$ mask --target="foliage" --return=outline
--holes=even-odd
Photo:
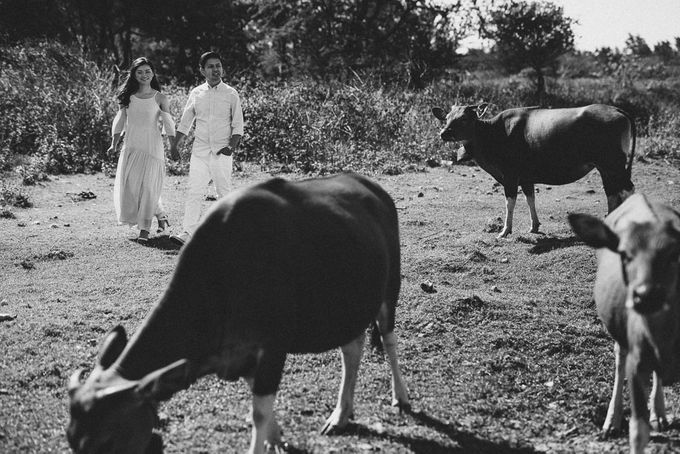
[[[465,26],[456,27],[452,14],[459,11],[460,5],[443,6],[434,2],[422,0],[397,1],[345,0],[330,2],[322,0],[297,0],[290,2],[266,2],[255,19],[255,27],[258,32],[262,67],[266,73],[315,75],[323,79],[340,77],[344,81],[352,77],[354,72],[361,72],[368,69],[381,75],[383,82],[406,81],[408,85],[422,87],[424,82],[440,74],[443,69],[454,61],[458,38]]]
[[[40,170],[52,173],[101,170],[101,162],[106,159],[105,153],[112,114],[111,84],[113,76],[84,58],[77,48],[70,48],[57,43],[42,42],[31,45],[0,47],[0,119],[0,170],[7,170],[31,157],[29,166],[39,178]]]
[[[398,173],[439,160],[454,160],[455,147],[439,140],[438,126],[429,109],[436,105],[446,108],[452,104],[491,103],[490,115],[508,108],[535,104],[534,88],[524,75],[503,76],[495,70],[455,72],[419,90],[384,85],[379,74],[353,78],[345,82],[316,80],[307,78],[279,82],[241,78],[230,82],[241,94],[246,121],[245,134],[238,158],[261,163],[264,167],[321,174],[344,170]],[[50,173],[102,171],[108,175],[115,174],[118,152],[108,153],[110,125],[116,108],[112,98],[115,72],[100,69],[76,50],[51,42],[1,48],[3,78],[0,82],[0,168],[18,172],[26,185],[45,180]],[[680,104],[680,75],[675,77],[671,66],[660,72],[666,80],[651,79],[659,57],[637,58],[627,55],[618,60],[617,70],[609,72],[613,64],[601,54],[571,54],[561,60],[562,68],[583,68],[582,72],[563,70],[563,78],[545,78],[549,92],[544,101],[552,107],[568,107],[597,103],[612,104],[623,108],[635,118],[639,134],[661,134],[649,145],[655,148],[651,155],[677,157],[677,137],[673,135],[674,112]],[[189,90],[177,84],[163,85],[163,92],[169,97],[171,115],[178,122]],[[193,136],[190,132],[181,163],[168,162],[168,172],[173,175],[186,174]],[[622,54],[612,53],[608,58],[615,59]]]
[[[29,208],[33,206],[33,203],[30,199],[30,197],[26,191],[21,187],[3,182],[0,186],[0,207],[2,207],[4,211],[9,211],[4,207],[10,206],[20,208]]]
[[[641,36],[629,34],[626,40],[625,45],[626,50],[630,52],[633,56],[644,57],[652,55],[652,51],[646,42]]]
[[[424,160],[426,150],[418,146],[425,133],[414,134],[416,125],[422,123],[422,116],[427,114],[427,106],[414,105],[415,98],[412,94],[386,91],[356,79],[352,84],[322,84],[309,81],[281,85],[267,84],[254,90],[243,92],[244,113],[247,121],[247,130],[242,149],[244,159],[267,163],[278,162],[304,171],[324,173],[346,169],[375,171],[400,162],[402,158],[410,162]]]
[[[665,112],[661,112],[656,116],[652,117],[649,126],[649,135],[645,145],[645,156],[655,158],[667,158],[676,159],[680,158],[680,140],[678,140],[678,132],[680,129],[680,115],[676,107]]]
[[[268,1],[258,0],[203,0],[197,4],[186,0],[131,2],[124,0],[94,0],[86,2],[44,2],[37,0],[3,0],[0,4],[0,31],[0,43],[13,44],[28,39],[49,39],[77,46],[96,63],[126,68],[135,57],[142,55],[149,57],[159,70],[161,84],[175,80],[191,85],[201,78],[196,66],[200,53],[215,49],[223,55],[229,77],[254,72],[275,77],[304,75],[322,78],[340,76],[346,79],[355,71],[381,71],[386,80],[406,80],[416,87],[436,76],[455,59],[455,49],[459,38],[468,31],[467,23],[458,19],[464,10],[460,3],[445,5],[432,0],[360,0],[339,0],[331,2],[323,0]]]
[[[511,0],[496,7],[490,14],[490,26],[485,31],[485,37],[495,40],[498,50],[498,54],[509,71],[516,72],[527,66],[534,70],[537,78],[536,85],[537,94],[540,98],[545,92],[543,71],[546,66],[554,65],[559,57],[573,48],[574,36],[572,29],[573,20],[565,16],[562,8],[550,3],[515,1]]]

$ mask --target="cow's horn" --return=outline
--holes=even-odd
[[[83,368],[80,368],[71,375],[69,382],[68,388],[69,394],[74,394],[75,390],[79,388],[81,380],[84,370]]]

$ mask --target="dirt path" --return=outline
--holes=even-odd
[[[335,453],[387,452],[391,453],[626,452],[627,435],[605,441],[597,438],[608,404],[613,368],[612,344],[596,317],[590,296],[595,265],[593,252],[575,239],[566,223],[566,214],[577,211],[604,216],[607,204],[596,172],[577,183],[559,187],[538,186],[537,204],[542,234],[528,234],[529,212],[521,194],[515,212],[515,233],[505,241],[484,230],[504,214],[503,192],[485,172],[471,166],[376,178],[393,196],[399,209],[402,236],[403,284],[397,323],[404,374],[410,388],[415,412],[401,415],[389,408],[389,370],[383,358],[369,352],[364,357],[356,399],[356,419],[346,435],[325,438],[317,433],[333,406],[340,377],[337,353],[290,357],[275,409],[286,438],[296,452]],[[15,211],[17,219],[0,219],[0,311],[17,318],[0,323],[0,452],[64,452],[67,448],[64,433],[68,412],[65,385],[71,372],[80,367],[91,368],[102,336],[117,323],[132,333],[168,283],[179,253],[164,237],[153,240],[147,248],[132,241],[137,232],[115,225],[111,200],[112,179],[101,175],[63,176],[29,191],[35,208]],[[222,383],[213,377],[204,379],[161,406],[161,431],[167,452],[245,452],[249,438],[249,399],[245,384]],[[662,163],[634,163],[634,180],[638,190],[680,208],[680,171]],[[181,221],[184,178],[168,178],[164,197],[175,230]],[[654,435],[649,452],[659,453],[680,450],[680,426],[676,420],[669,432]],[[240,186],[270,177],[248,167],[235,181]],[[665,392],[672,417],[680,406],[680,389],[674,385]],[[94,199],[78,197],[87,191],[96,194]]]

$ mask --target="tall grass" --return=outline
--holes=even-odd
[[[530,79],[521,75],[506,77],[493,72],[451,73],[451,77],[419,91],[383,86],[378,80],[357,78],[347,83],[321,83],[310,80],[284,82],[233,83],[242,95],[246,127],[239,158],[263,164],[318,174],[347,170],[399,172],[422,165],[428,159],[451,159],[454,147],[438,139],[439,125],[430,112],[432,106],[447,108],[453,104],[491,103],[490,115],[508,108],[535,104],[534,87]],[[40,172],[63,173],[114,170],[117,153],[108,153],[110,124],[117,108],[113,99],[115,74],[88,61],[77,49],[54,43],[29,43],[23,46],[0,48],[0,171],[20,168],[23,175]],[[651,157],[680,158],[680,140],[677,135],[680,118],[680,79],[622,81],[610,78],[552,79],[548,81],[548,103],[553,107],[578,106],[593,103],[612,104],[623,108],[635,118],[639,133],[650,136],[643,153]],[[189,88],[173,85],[162,88],[169,98],[173,116],[178,122]],[[171,173],[186,172],[186,158],[183,164],[171,164]],[[192,136],[183,154],[189,153]]]

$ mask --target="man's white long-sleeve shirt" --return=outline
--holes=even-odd
[[[207,156],[211,151],[215,153],[229,144],[229,140],[232,135],[243,135],[243,117],[239,94],[234,88],[222,82],[211,88],[207,82],[191,90],[183,112],[177,131],[187,136],[195,120],[194,142],[191,153],[197,156]]]

